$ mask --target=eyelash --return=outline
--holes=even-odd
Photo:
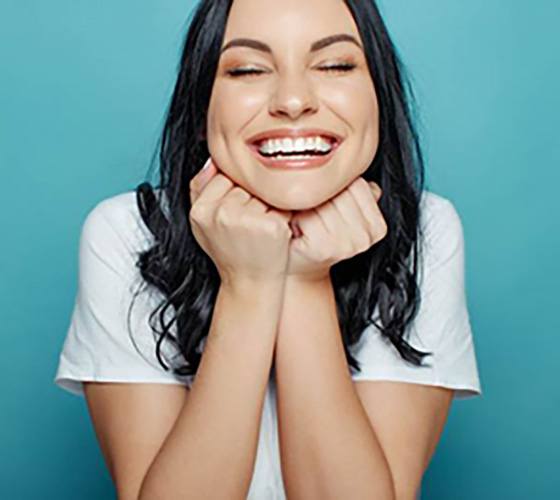
[[[237,77],[249,75],[257,75],[265,72],[264,71],[255,69],[233,68],[235,69],[228,70],[227,74],[233,77]],[[356,66],[355,64],[351,63],[345,63],[341,64],[320,67],[321,70],[338,72],[340,71],[344,73],[352,71]]]

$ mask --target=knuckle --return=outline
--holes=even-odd
[[[328,245],[318,245],[318,246],[315,251],[315,255],[317,260],[320,262],[325,262],[330,260],[334,257],[333,256],[330,250],[330,246]]]
[[[199,220],[201,215],[200,205],[195,203],[194,203],[191,208],[189,214],[190,218],[194,220]]]
[[[263,229],[269,237],[275,240],[281,240],[287,237],[288,233],[291,235],[290,227],[282,221],[275,217],[269,217],[263,221]]]
[[[242,211],[238,218],[239,223],[240,227],[244,228],[245,229],[249,229],[254,226],[254,221],[252,216],[250,212],[246,211]]]
[[[367,250],[371,245],[371,240],[369,235],[367,234],[363,234],[359,239],[358,248],[360,252],[360,253]]]
[[[385,220],[383,220],[382,231],[382,232],[384,236],[387,235],[388,231],[388,226]]]
[[[257,198],[252,196],[248,203],[248,207],[250,207],[260,211],[265,211],[267,207],[264,203]]]
[[[196,176],[190,180],[188,184],[191,191],[197,191],[197,189]]]
[[[215,212],[214,219],[216,224],[220,226],[228,226],[230,222],[231,216],[229,215],[229,211],[227,207],[223,204],[222,204],[217,207],[217,208]]]
[[[272,218],[268,218],[264,220],[263,219],[262,225],[263,231],[264,231],[269,235],[275,237],[273,236],[278,236],[280,233],[280,225],[277,221]]]
[[[208,208],[202,204],[195,202],[192,206],[189,213],[189,218],[195,222],[200,223],[205,220]]]
[[[355,248],[351,245],[345,245],[342,250],[342,254],[344,258],[347,258],[351,256],[355,253]]]
[[[242,188],[239,186],[235,186],[228,192],[228,197],[238,199],[245,199],[249,197],[248,193]]]
[[[378,231],[378,241],[383,239],[387,236],[388,232],[388,227],[386,223],[387,222],[383,222],[379,230]]]
[[[364,178],[360,176],[357,180],[356,183],[357,186],[360,186],[360,189],[365,189],[363,188],[370,189],[370,183]]]
[[[276,234],[278,238],[282,240],[286,238],[291,237],[292,233],[290,228],[288,224],[284,221],[280,220],[276,220],[275,222],[276,228]]]

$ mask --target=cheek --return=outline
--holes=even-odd
[[[209,152],[221,171],[236,183],[242,186],[249,191],[247,184],[244,180],[243,168],[242,166],[243,156],[239,156],[239,152],[245,147],[239,140],[240,134],[247,134],[245,128],[262,109],[263,103],[267,103],[265,93],[254,86],[228,82],[224,84],[216,82],[211,97],[208,109],[207,126],[207,141]]]
[[[378,149],[379,141],[379,113],[377,97],[371,82],[367,81],[360,81],[344,87],[331,88],[329,92],[324,93],[323,102],[327,103],[332,113],[336,114],[346,125],[353,139],[347,146],[352,162],[356,169],[356,175],[362,173],[373,160]]]
[[[210,133],[216,133],[226,135],[237,134],[242,128],[261,107],[266,100],[266,95],[264,91],[260,90],[255,86],[228,83],[227,85],[216,85],[213,91],[210,103],[208,115],[208,125]]]
[[[338,85],[323,89],[322,94],[322,99],[340,119],[346,122],[351,131],[364,137],[378,129],[378,110],[377,97],[370,81],[360,80],[343,86]]]
[[[348,105],[353,111],[356,122],[356,131],[361,143],[361,153],[366,164],[369,165],[375,156],[379,143],[379,111],[376,93],[371,84],[365,85],[356,91],[355,96],[358,98],[352,99],[352,103]]]

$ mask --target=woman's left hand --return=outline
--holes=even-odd
[[[292,218],[290,223],[294,237],[291,241],[287,277],[301,281],[318,281],[328,278],[330,267],[337,262],[350,258],[367,250],[387,235],[387,225],[378,204],[382,191],[376,182],[367,182],[363,177],[359,177],[335,197],[318,206],[308,210],[297,212]]]

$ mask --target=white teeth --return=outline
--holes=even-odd
[[[290,138],[270,139],[263,142],[258,150],[264,154],[292,153],[296,152],[315,151],[326,153],[332,149],[330,142],[326,139],[320,136],[310,137],[305,138],[301,137],[294,139]]]
[[[295,145],[293,141],[289,139],[283,139],[281,142],[281,150],[285,152],[290,152],[294,151],[295,147]]]

